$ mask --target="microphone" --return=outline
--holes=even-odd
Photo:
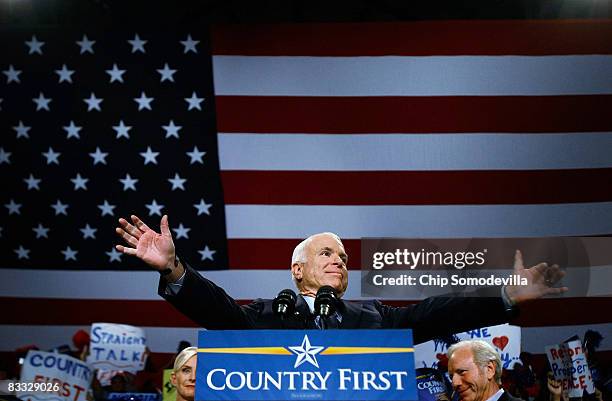
[[[297,297],[294,291],[290,289],[285,289],[281,291],[273,301],[272,307],[275,315],[279,315],[282,317],[293,314],[295,307]]]
[[[321,286],[317,292],[314,304],[315,314],[324,317],[331,316],[335,312],[337,299],[336,292],[333,287],[329,286]]]

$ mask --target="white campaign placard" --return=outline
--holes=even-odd
[[[545,349],[554,377],[562,382],[563,389],[569,391],[569,397],[582,397],[585,389],[590,394],[594,393],[594,386],[592,378],[585,355],[583,351],[581,342],[578,340],[568,342],[554,345],[546,346]]]
[[[28,401],[58,400],[65,401],[86,401],[86,393],[90,386],[93,373],[93,369],[84,362],[80,360],[64,354],[30,350],[27,354],[22,367],[20,382],[34,384],[40,383],[45,385],[16,393],[20,399]]]
[[[499,352],[504,369],[511,369],[516,361],[519,361],[519,357],[521,350],[521,331],[520,327],[507,324],[481,328],[455,334],[461,340],[471,340],[476,339],[485,341],[489,343]],[[446,343],[436,340],[432,340],[427,342],[415,345],[415,368],[421,368],[425,367],[436,368],[441,360],[446,359],[446,353],[448,349]]]
[[[146,344],[146,337],[143,329],[133,326],[120,324],[104,323],[94,323],[91,327],[89,355],[87,361],[94,369],[109,370],[119,370],[132,372],[136,372],[144,369],[146,358],[145,348]]]

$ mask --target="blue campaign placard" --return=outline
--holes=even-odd
[[[249,330],[245,331],[200,331],[196,380],[196,400],[335,400],[339,401],[380,400],[418,400],[415,374],[412,335],[411,330]]]

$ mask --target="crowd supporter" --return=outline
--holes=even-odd
[[[171,383],[176,387],[176,401],[194,401],[195,395],[195,384],[197,360],[197,347],[188,347],[181,351],[176,357],[173,370],[171,376]]]

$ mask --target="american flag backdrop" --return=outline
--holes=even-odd
[[[175,33],[15,32],[3,37],[1,89],[2,140],[0,166],[4,180],[2,234],[3,265],[0,295],[4,311],[0,328],[0,352],[33,342],[44,348],[68,342],[72,332],[97,320],[145,326],[153,352],[173,352],[179,339],[195,339],[194,325],[156,296],[158,275],[135,261],[112,253],[115,219],[134,213],[156,227],[162,213],[168,213],[178,251],[237,299],[269,298],[292,284],[288,270],[291,252],[300,239],[319,231],[336,231],[344,240],[349,256],[349,299],[359,299],[360,237],[512,237],[612,235],[612,22],[606,20],[558,21],[478,21],[334,24],[231,25],[214,27],[210,34],[195,31]],[[524,327],[523,348],[542,354],[544,345],[593,328],[612,337],[608,297],[534,301],[516,323]],[[612,350],[609,337],[603,349]]]

